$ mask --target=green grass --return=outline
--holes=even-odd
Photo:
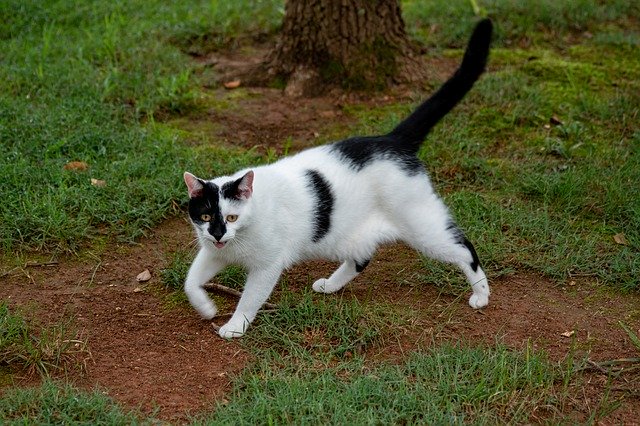
[[[625,29],[632,29],[637,22],[640,7],[635,0],[617,0],[605,2],[594,0],[580,0],[569,2],[559,2],[552,0],[536,0],[535,3],[499,0],[478,0],[482,15],[489,16],[496,24],[495,38],[498,45],[510,45],[518,43],[544,42],[556,45],[564,45],[563,37],[588,31],[598,32],[614,23],[615,28],[621,26]],[[470,1],[450,1],[440,0],[425,2],[414,0],[403,0],[402,5],[405,19],[412,35],[422,42],[433,48],[453,47],[462,48],[474,26],[474,12]]]
[[[165,288],[170,291],[181,291],[183,287],[187,274],[189,268],[193,258],[188,252],[179,250],[170,254],[166,265],[160,272],[161,281]]]
[[[51,425],[55,424],[76,425],[120,425],[159,424],[152,418],[144,418],[135,412],[127,412],[120,408],[114,401],[98,391],[88,392],[79,390],[69,385],[49,381],[45,381],[42,385],[33,388],[15,389],[7,390],[0,400],[0,422],[5,425],[23,425],[30,424]]]
[[[558,407],[557,392],[562,396],[562,391],[555,390],[554,383],[561,381],[563,372],[552,367],[542,355],[530,352],[513,352],[502,346],[494,348],[473,348],[456,345],[445,345],[423,352],[415,353],[405,362],[399,365],[367,366],[361,359],[326,367],[293,372],[262,365],[240,379],[228,404],[218,406],[212,416],[202,419],[195,424],[383,424],[505,424],[524,423],[541,415],[547,418],[553,407]],[[545,405],[549,411],[539,408]]]
[[[255,351],[257,347],[263,359],[269,352],[275,361],[295,364],[312,361],[326,363],[360,354],[388,337],[386,332],[392,324],[398,324],[398,316],[383,312],[381,305],[376,308],[364,306],[353,297],[327,297],[315,294],[310,289],[302,294],[295,294],[285,290],[279,297],[277,311],[261,315],[257,324],[244,338],[247,348]]]
[[[73,251],[94,235],[105,232],[122,240],[131,241],[172,211],[172,201],[183,202],[184,196],[179,177],[185,168],[203,170],[224,169],[224,160],[208,161],[208,167],[198,166],[198,158],[209,153],[190,149],[179,143],[177,133],[163,126],[154,126],[154,118],[185,112],[199,107],[197,70],[180,48],[181,41],[190,38],[190,34],[217,33],[228,38],[242,31],[272,31],[280,16],[281,2],[243,2],[193,1],[169,5],[162,1],[66,2],[5,1],[0,4],[0,47],[3,52],[0,62],[0,163],[0,243],[5,251],[24,249]],[[63,166],[70,161],[84,161],[90,166],[86,172],[65,171]],[[244,19],[249,10],[261,12],[261,19]],[[105,187],[91,186],[91,178],[105,180]]]
[[[2,302],[0,306],[0,366],[7,366],[11,370],[6,373],[35,374],[47,377],[55,373],[78,371],[82,371],[85,362],[90,356],[86,342],[79,337],[68,320],[44,326],[25,319],[23,315],[11,311],[6,303]]]

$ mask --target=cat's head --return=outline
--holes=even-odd
[[[239,178],[218,178],[211,181],[203,180],[188,172],[184,172],[184,178],[190,198],[189,205],[189,213],[190,217],[201,243],[207,243],[221,249],[230,241],[235,238],[237,231],[248,223],[250,216],[250,201],[253,191],[254,171],[249,171]]]

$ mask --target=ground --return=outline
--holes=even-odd
[[[52,264],[42,263],[15,269],[3,278],[0,298],[47,324],[71,316],[82,337],[86,338],[90,352],[83,370],[71,374],[73,383],[85,389],[99,388],[127,407],[141,407],[144,412],[156,410],[161,419],[178,420],[210,406],[212,401],[223,401],[231,388],[231,378],[251,362],[251,355],[239,342],[222,340],[214,332],[210,322],[202,320],[185,303],[170,303],[160,281],[160,270],[166,266],[170,253],[192,247],[192,231],[184,212],[162,223],[136,245],[111,244],[96,257],[86,253],[81,258],[61,256]],[[391,245],[380,250],[364,273],[342,291],[347,295],[353,295],[366,304],[396,304],[413,313],[410,319],[379,347],[366,355],[371,359],[398,362],[412,349],[424,348],[440,340],[493,344],[500,341],[513,348],[532,347],[546,350],[554,361],[565,359],[571,352],[578,358],[597,362],[638,356],[637,352],[618,322],[622,321],[640,333],[640,297],[635,294],[620,294],[604,289],[588,277],[581,277],[562,285],[537,274],[523,272],[501,277],[489,277],[492,288],[490,306],[477,312],[467,305],[468,294],[457,297],[444,293],[435,286],[412,285],[415,275],[421,272],[422,262],[416,253],[402,245]],[[342,113],[341,103],[353,100],[328,97],[300,100],[287,99],[277,89],[248,89],[256,96],[248,96],[239,103],[240,107],[223,111],[205,110],[191,120],[209,120],[224,124],[211,130],[218,137],[245,147],[273,148],[279,153],[315,144],[327,123],[348,124],[349,118]],[[585,370],[580,387],[576,389],[573,407],[577,419],[584,418],[586,408],[600,403],[607,381],[606,374],[594,367]],[[625,397],[620,407],[605,419],[604,424],[635,423],[640,407],[637,383],[625,383],[623,379],[613,385],[611,398]],[[310,262],[287,271],[284,278],[291,290],[298,291],[318,277],[328,276],[336,265],[324,262]],[[151,272],[151,281],[138,283],[135,277],[146,268]],[[381,95],[369,102],[385,102],[394,100]],[[291,146],[284,146],[282,140],[291,135]],[[271,300],[278,301],[278,289]],[[338,294],[318,297],[342,297]]]

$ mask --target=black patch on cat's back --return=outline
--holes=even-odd
[[[376,160],[390,160],[395,162],[405,171],[410,175],[415,175],[424,171],[424,167],[421,161],[416,156],[414,151],[398,141],[388,136],[376,136],[374,137],[355,137],[338,142],[331,145],[331,150],[336,153],[344,160],[346,160],[355,171],[359,171]]]
[[[306,170],[305,174],[309,181],[308,186],[313,192],[316,203],[314,211],[314,231],[312,241],[317,242],[323,238],[329,231],[331,224],[331,219],[334,203],[334,199],[329,182],[316,170]]]

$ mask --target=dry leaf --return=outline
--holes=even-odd
[[[336,112],[332,110],[327,110],[325,111],[320,111],[319,114],[321,117],[326,118],[335,118],[336,116]]]
[[[138,274],[136,278],[137,281],[140,282],[145,282],[150,280],[151,278],[151,274],[149,270],[147,269],[145,269],[145,270]]]
[[[556,115],[552,115],[550,119],[550,124],[555,125],[562,125],[563,123]]]
[[[144,290],[140,287],[135,287],[133,291],[134,293],[138,293],[143,291]]]
[[[94,186],[103,187],[106,185],[106,181],[93,178],[91,178],[91,184]]]
[[[235,89],[239,87],[241,85],[241,81],[239,80],[233,80],[224,83],[224,87],[227,89]]]
[[[614,241],[618,244],[628,246],[629,244],[624,234],[623,233],[619,233],[613,236]]]
[[[563,333],[561,333],[561,336],[568,338],[572,337],[575,333],[575,331],[573,330],[569,331],[567,331]]]
[[[71,161],[64,165],[64,169],[66,170],[73,171],[83,171],[88,170],[89,166],[86,162],[78,161]]]

